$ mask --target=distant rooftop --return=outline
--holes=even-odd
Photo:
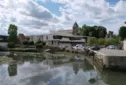
[[[71,29],[69,30],[60,30],[57,32],[63,32],[72,33],[73,30]]]
[[[87,36],[74,35],[72,34],[72,30],[62,30],[52,33],[52,35],[64,36],[69,37],[89,37]]]

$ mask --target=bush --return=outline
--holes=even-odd
[[[35,43],[38,44],[42,43],[43,42],[39,40]]]
[[[120,44],[119,38],[104,38],[106,39],[102,38],[98,38],[100,39],[94,38],[89,38],[87,42],[89,46],[90,45],[106,45],[104,46],[112,45],[116,45]]]
[[[47,44],[44,42],[42,42],[43,46],[45,46]]]
[[[34,45],[34,42],[33,41],[29,41],[29,45]]]
[[[45,46],[42,44],[38,44],[37,43],[36,48],[43,48]]]
[[[28,45],[30,43],[28,41],[24,41],[23,43],[24,45]]]
[[[8,48],[15,48],[15,43],[11,42],[8,43]]]

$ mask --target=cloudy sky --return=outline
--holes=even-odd
[[[116,33],[118,33],[119,27],[123,25],[124,25],[124,21],[126,20],[126,0],[0,0],[0,34],[5,35],[7,35],[7,32],[9,24],[14,24],[18,26],[18,33],[23,33],[27,35],[37,35],[41,34],[48,33],[51,31],[53,31],[62,29],[71,29],[74,22],[75,22],[76,20],[80,27],[81,26],[84,24],[91,25],[101,25],[106,27],[108,31],[109,30],[113,31]]]

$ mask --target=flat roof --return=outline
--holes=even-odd
[[[100,53],[106,56],[115,56],[122,57],[120,56],[126,57],[126,50],[122,50],[110,49],[102,49],[98,51]]]

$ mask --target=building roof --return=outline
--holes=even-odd
[[[54,33],[51,34],[54,35],[55,35],[67,37],[85,37],[87,36],[82,36],[74,35],[71,33],[63,31],[58,31]]]
[[[72,33],[73,30],[71,29],[69,30],[60,30],[57,32],[63,32]]]
[[[99,51],[98,52],[106,56],[110,56],[117,57],[115,56],[120,57],[122,57],[120,56],[126,57],[126,50],[120,50],[112,49],[114,50],[110,49],[102,49]]]
[[[25,34],[20,34],[17,36],[24,40],[25,39],[27,38],[23,35]]]

